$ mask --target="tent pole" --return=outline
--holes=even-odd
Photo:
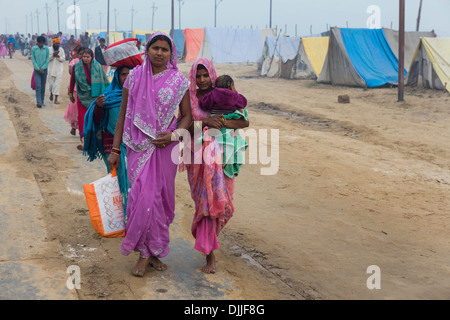
[[[398,83],[398,101],[404,101],[404,57],[405,35],[405,0],[399,0],[399,28],[399,50]]]
[[[420,31],[419,30],[421,16],[422,6],[423,0],[420,0],[419,10],[418,15],[416,27],[416,32]]]

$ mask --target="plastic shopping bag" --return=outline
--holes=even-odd
[[[106,176],[90,184],[83,185],[83,187],[92,223],[94,228],[99,235],[106,238],[116,238],[125,236],[125,225],[123,205],[116,170],[114,169]]]

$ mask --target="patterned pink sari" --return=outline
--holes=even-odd
[[[127,202],[127,214],[126,235],[122,243],[120,250],[122,254],[128,255],[133,251],[140,252],[141,257],[147,258],[151,256],[162,258],[169,254],[169,227],[174,218],[175,202],[175,177],[178,165],[173,162],[171,157],[173,148],[178,148],[178,143],[173,143],[164,148],[156,148],[151,139],[158,137],[157,132],[171,132],[175,130],[177,125],[175,113],[184,95],[188,89],[189,83],[182,73],[178,70],[176,62],[176,47],[172,40],[172,55],[166,70],[154,75],[149,57],[145,53],[143,64],[131,70],[123,87],[129,89],[129,96],[124,125],[123,141],[127,147],[127,168],[130,185],[130,189]],[[155,32],[149,42],[162,33]]]
[[[195,203],[195,212],[193,222],[191,227],[191,231],[196,240],[195,243],[195,249],[206,254],[210,254],[214,250],[220,249],[217,239],[217,235],[231,218],[234,212],[233,199],[235,179],[224,176],[222,165],[216,161],[205,161],[205,158],[217,159],[222,156],[222,151],[218,143],[212,137],[211,141],[204,141],[202,147],[203,160],[202,164],[194,164],[194,155],[192,152],[192,164],[180,164],[179,169],[181,171],[187,170],[188,179],[191,189],[191,196]],[[190,88],[189,86],[192,115],[193,121],[199,121],[210,117],[210,113],[201,109],[199,106],[197,95],[196,74],[198,65],[204,65],[208,71],[210,77],[214,85],[217,75],[214,67],[211,61],[206,58],[199,58],[194,63],[189,74]],[[209,130],[206,126],[203,131],[205,133]]]

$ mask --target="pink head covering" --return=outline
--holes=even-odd
[[[212,61],[207,58],[198,58],[194,63],[190,70],[189,77],[190,85],[189,89],[190,93],[190,99],[191,105],[192,117],[194,121],[199,121],[206,118],[210,117],[210,113],[201,109],[198,102],[197,93],[196,75],[198,66],[201,65],[205,66],[206,70],[207,70],[212,81],[213,88],[215,86],[215,82],[217,78],[217,74]]]
[[[166,34],[162,32],[155,32],[149,39],[143,59],[143,64],[130,71],[130,73],[124,86],[129,89],[129,94],[126,118],[125,119],[123,140],[126,145],[136,152],[140,152],[148,149],[151,145],[152,139],[156,138],[158,132],[166,131],[173,117],[174,109],[174,104],[181,101],[182,97],[178,92],[167,89],[166,81],[179,71],[177,65],[177,53],[174,41]],[[167,63],[167,70],[161,72],[153,76],[152,65],[148,53],[148,49],[151,41],[156,37],[164,35],[171,40],[172,52],[170,58]],[[159,106],[157,111],[156,102],[157,98],[160,98],[163,104]],[[158,79],[157,84],[154,79]],[[164,97],[159,97],[162,93]]]

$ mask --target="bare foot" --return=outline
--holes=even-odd
[[[53,94],[51,94],[49,98],[50,101],[53,101]]]
[[[165,264],[156,257],[152,256],[150,256],[150,257],[148,260],[150,266],[151,266],[158,271],[163,271],[167,269],[167,265]]]
[[[201,271],[208,274],[214,274],[216,270],[216,263],[215,256],[213,252],[210,253],[210,254],[206,256],[206,265],[203,267],[202,267]]]
[[[143,277],[145,273],[147,264],[149,259],[148,258],[140,257],[139,258],[135,266],[132,270],[132,274],[137,277]]]

